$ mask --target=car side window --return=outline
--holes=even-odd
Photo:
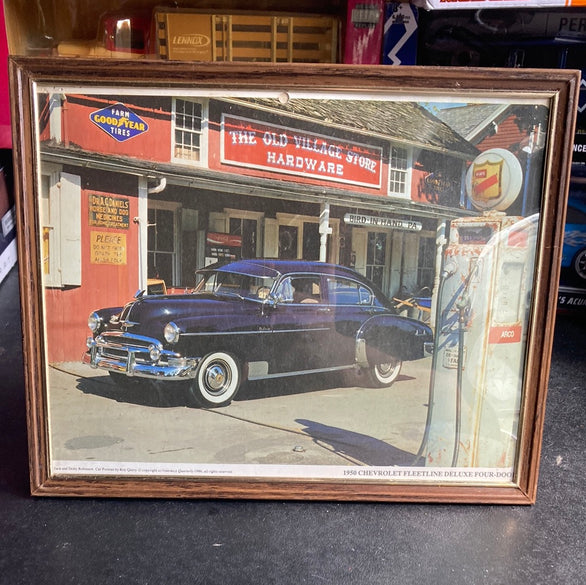
[[[368,305],[372,304],[373,295],[371,291],[366,287],[357,282],[343,278],[338,278],[334,277],[327,280],[328,292],[328,297],[330,304],[337,305]]]
[[[280,302],[299,303],[307,304],[308,303],[321,303],[321,284],[319,275],[305,275],[301,276],[289,276],[284,279],[277,288],[276,295]]]

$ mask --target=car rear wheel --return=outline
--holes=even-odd
[[[573,265],[574,270],[576,275],[582,282],[586,282],[586,249],[583,249],[578,252],[574,258]]]
[[[402,365],[401,361],[397,359],[391,359],[389,362],[378,364],[368,369],[368,374],[371,384],[377,387],[382,387],[389,386],[396,380],[400,373]]]
[[[228,353],[222,352],[213,352],[203,358],[198,367],[195,378],[189,388],[190,399],[194,405],[207,408],[219,407],[228,405],[238,392],[241,382],[241,369],[235,357]]]

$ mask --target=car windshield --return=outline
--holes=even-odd
[[[207,273],[202,273],[202,279],[197,283],[194,293],[201,293],[230,296],[262,301],[266,299],[274,283],[274,279],[270,277],[261,277],[225,271],[215,271]]]

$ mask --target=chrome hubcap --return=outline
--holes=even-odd
[[[218,392],[223,390],[229,385],[230,379],[226,368],[220,364],[213,364],[206,370],[206,385],[211,391]]]
[[[394,363],[383,363],[378,366],[379,370],[382,375],[387,375],[392,371],[394,367]]]

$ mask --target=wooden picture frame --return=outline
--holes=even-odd
[[[32,494],[56,496],[234,498],[527,504],[535,501],[579,79],[575,71],[314,65],[208,64],[17,58],[11,60],[20,276]],[[239,288],[237,301],[219,298],[219,273],[209,272],[229,260],[233,275],[266,279],[272,289],[252,301]],[[313,278],[314,307],[286,297],[298,272]],[[193,294],[193,270],[207,268],[203,285]],[[204,338],[208,350],[179,349]],[[184,399],[189,394],[200,406],[192,409]]]

